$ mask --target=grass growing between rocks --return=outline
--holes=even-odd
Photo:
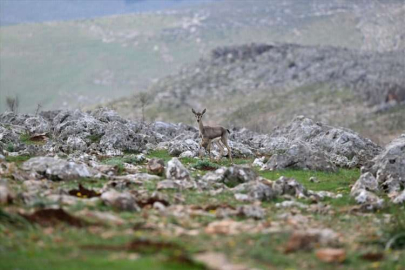
[[[100,201],[88,205],[83,198],[78,204],[62,206],[66,212],[89,223],[82,227],[73,227],[63,222],[45,227],[30,222],[18,215],[19,211],[28,211],[45,206],[25,207],[18,198],[12,205],[0,208],[0,269],[183,269],[207,269],[206,265],[197,262],[196,257],[205,252],[223,253],[232,265],[240,264],[249,268],[266,269],[402,269],[405,264],[405,252],[401,236],[405,223],[404,210],[402,206],[388,207],[377,213],[363,213],[350,210],[356,205],[349,195],[350,187],[360,175],[359,170],[340,170],[335,173],[329,173],[297,170],[275,171],[261,171],[255,169],[258,175],[274,181],[281,176],[294,178],[307,188],[316,191],[326,191],[343,194],[341,199],[325,199],[319,203],[326,208],[310,208],[318,205],[308,200],[297,200],[309,208],[281,208],[275,205],[288,199],[280,197],[272,201],[260,203],[266,215],[262,220],[255,220],[242,216],[219,217],[220,208],[235,209],[239,206],[252,204],[236,200],[233,193],[229,191],[214,194],[209,191],[189,190],[160,190],[174,209],[158,210],[146,205],[140,212],[121,211]],[[300,249],[286,254],[286,246],[293,230],[305,230],[309,228],[334,230],[341,240],[334,248],[343,248],[347,255],[343,263],[324,263],[317,258],[316,250],[322,246],[315,245],[312,249]],[[99,190],[109,179],[77,179],[77,180],[53,182],[51,190],[66,190],[77,189],[79,184],[88,189]],[[210,163],[206,158],[202,161],[192,158],[180,159],[195,177],[207,173],[201,165],[220,166],[229,166],[229,162],[225,157],[218,163]],[[150,194],[155,192],[159,180],[152,180],[130,190],[135,191],[143,190]],[[162,158],[167,163],[171,158],[166,151],[154,151],[147,156]],[[102,160],[111,165],[124,163],[128,156]],[[110,215],[111,220],[106,218],[96,219],[88,214],[95,212]],[[234,159],[237,164],[252,164],[252,159]],[[388,242],[397,237],[389,249],[385,250]],[[13,188],[20,184],[9,178]],[[319,182],[310,182],[310,177],[315,177]],[[192,208],[194,212],[187,214]]]
[[[24,134],[21,134],[20,139],[21,142],[27,145],[44,145],[45,143],[45,141],[43,140],[33,140],[30,135],[31,134],[26,133],[22,133]]]
[[[7,162],[14,162],[18,164],[20,164],[26,161],[32,157],[27,155],[22,155],[20,156],[7,156],[6,159]]]

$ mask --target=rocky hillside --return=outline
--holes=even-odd
[[[150,90],[152,100],[146,112],[150,118],[191,123],[190,107],[208,109],[207,121],[214,120],[218,123],[234,127],[245,127],[262,132],[270,132],[273,128],[281,125],[296,115],[302,114],[318,121],[352,128],[364,135],[372,138],[378,142],[385,143],[404,130],[405,75],[405,51],[396,51],[381,53],[360,51],[328,46],[306,46],[291,44],[252,44],[239,46],[221,47],[213,50],[210,57],[202,59],[195,64],[183,68],[178,74],[164,78],[154,84]],[[123,100],[112,105],[120,112],[131,115],[138,113],[133,111],[133,104],[137,104],[137,98]]]
[[[104,156],[121,156],[127,153],[138,153],[166,149],[171,156],[190,157],[196,157],[199,153],[199,143],[198,130],[194,127],[182,124],[172,124],[161,122],[152,123],[148,125],[123,119],[113,111],[104,109],[99,109],[90,113],[84,113],[80,111],[54,111],[42,112],[38,115],[18,115],[8,112],[0,115],[0,150],[7,154],[16,156],[59,155],[86,153]],[[322,171],[335,171],[337,167],[346,168],[354,168],[364,165],[381,151],[379,146],[367,139],[361,137],[353,131],[333,127],[315,122],[300,115],[284,128],[276,129],[272,135],[266,135],[253,132],[246,129],[234,129],[230,136],[230,145],[235,158],[252,158],[258,156],[272,157],[263,165],[263,169],[269,169],[296,168]]]
[[[347,269],[367,269],[375,266],[375,260],[384,269],[399,269],[405,262],[404,214],[405,192],[405,135],[400,136],[383,149],[371,141],[348,129],[331,126],[300,116],[268,135],[256,133],[246,129],[233,129],[229,138],[235,164],[231,164],[226,157],[218,157],[218,150],[213,153],[218,159],[214,162],[197,159],[199,138],[197,130],[193,126],[156,122],[147,125],[123,118],[113,111],[102,108],[91,112],[71,111],[45,111],[35,115],[7,113],[0,114],[0,241],[4,248],[0,253],[0,269],[43,267],[44,260],[52,260],[52,268],[62,266],[74,270],[79,263],[81,268],[91,269],[106,265],[113,269],[131,268],[172,269],[229,269],[267,269],[269,265],[279,268],[320,269],[329,264]]]

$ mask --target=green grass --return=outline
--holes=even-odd
[[[21,163],[26,161],[32,157],[27,155],[26,155],[23,155],[19,156],[7,156],[6,159],[7,162],[12,162]]]
[[[6,146],[6,150],[9,152],[14,152],[15,148],[14,144],[10,142],[10,144],[9,142]]]
[[[137,165],[135,164],[139,164],[143,163],[139,161],[138,160],[135,156],[131,155],[124,155],[126,156],[119,157],[115,157],[104,159],[102,162],[103,164],[115,166],[116,167],[119,174],[122,174],[125,170],[124,162],[125,163]]]
[[[272,180],[277,180],[281,176],[289,177],[294,178],[301,183],[308,189],[316,191],[321,191],[319,190],[346,193],[350,192],[350,185],[354,184],[360,175],[360,171],[357,169],[347,170],[349,169],[340,169],[335,173],[331,173],[315,171],[295,170],[269,171],[257,171],[259,175],[265,178]],[[319,181],[319,183],[313,183],[308,180],[312,177],[316,177]]]
[[[149,158],[158,158],[164,160],[166,162],[172,159],[173,157],[169,155],[167,151],[165,150],[157,150],[150,152],[148,155]]]
[[[41,145],[45,144],[45,141],[38,141],[32,140],[30,134],[26,133],[24,133],[20,135],[20,141],[25,144],[28,145]]]
[[[87,136],[88,139],[93,143],[99,143],[103,135],[100,135],[95,134]]]
[[[192,168],[200,170],[214,170],[220,167],[218,164],[210,162],[211,161],[203,160],[199,160],[191,166]]]

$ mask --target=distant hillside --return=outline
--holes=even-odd
[[[327,1],[311,0],[305,1],[285,0],[283,1],[217,1],[199,6],[174,9],[169,11],[115,16],[93,19],[0,27],[0,112],[5,110],[4,97],[18,95],[21,101],[20,112],[34,112],[39,103],[46,109],[84,107],[117,99],[148,89],[153,82],[168,75],[177,73],[182,66],[190,64],[209,54],[211,50],[219,46],[238,45],[254,42],[262,43],[286,42],[307,45],[330,45],[354,49],[385,51],[403,49],[405,36],[402,22],[405,17],[405,9],[402,1],[343,1],[339,0]]]
[[[221,47],[213,50],[210,57],[201,60],[195,64],[186,67],[177,74],[161,80],[151,88],[152,102],[147,108],[148,117],[155,119],[180,121],[190,123],[194,120],[190,112],[191,107],[198,109],[208,108],[207,120],[213,120],[229,126],[244,127],[263,132],[271,131],[275,127],[284,123],[296,115],[302,114],[320,121],[352,128],[379,142],[385,142],[405,129],[405,51],[385,52],[386,53],[368,52],[328,46],[308,46],[289,44],[253,44],[244,46]],[[133,113],[133,106],[138,101],[133,97],[112,105],[126,115]]]

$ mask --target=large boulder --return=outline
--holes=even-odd
[[[378,175],[378,181],[381,183],[388,180],[389,175],[401,181],[405,184],[405,133],[400,136],[387,145],[383,151],[373,160],[374,165],[372,167],[371,172]]]
[[[272,184],[267,181],[262,181],[258,179],[258,180],[253,181],[242,184],[239,185],[232,189],[232,190],[235,194],[236,195],[242,194],[246,194],[248,199],[246,200],[250,200],[269,201],[275,199],[279,194],[274,190]]]
[[[379,190],[377,179],[370,173],[368,172],[366,173],[361,175],[360,177],[353,186],[351,190],[352,197],[356,195],[363,190],[374,192]]]
[[[75,136],[79,137],[83,139],[88,139],[90,143],[90,136],[101,137],[104,133],[103,127],[103,123],[92,116],[88,114],[82,112],[78,110],[74,111],[62,111],[54,117],[52,124],[54,132],[53,133],[54,137],[59,141],[65,141],[71,136]]]
[[[285,138],[289,141],[303,141],[326,152],[327,155],[333,155],[338,160],[336,157],[341,157],[339,166],[346,167],[359,167],[363,165],[380,153],[381,148],[370,140],[362,137],[358,134],[351,130],[343,128],[338,128],[314,121],[303,116],[297,116],[289,125],[283,128],[277,129],[271,135],[274,141],[275,138]]]
[[[331,172],[336,171],[336,167],[330,160],[325,152],[318,148],[313,147],[309,144],[301,141],[291,145],[288,149],[281,149],[275,154],[271,156],[267,162],[262,168],[265,170],[295,169],[313,170],[320,171],[329,171]]]
[[[191,139],[188,139],[184,140],[175,140],[171,142],[170,141],[170,145],[168,151],[171,156],[178,156],[183,153],[187,151],[190,151],[194,153],[198,153],[199,149],[200,148],[198,143],[195,141]]]
[[[110,150],[114,150],[114,149],[130,151],[138,152],[142,150],[148,141],[141,135],[136,133],[134,129],[130,125],[119,122],[109,122],[104,129],[104,136],[100,139],[99,147],[103,150],[107,149]]]
[[[49,157],[35,157],[30,159],[22,164],[22,169],[28,171],[33,171],[43,175],[48,178],[54,180],[70,180],[82,178],[95,177],[96,175],[94,171],[86,165],[60,159]]]
[[[386,146],[384,150],[365,166],[362,169],[362,174],[360,178],[356,183],[353,189],[357,188],[362,183],[366,183],[370,188],[364,188],[368,191],[373,191],[381,189],[387,192],[395,203],[400,203],[404,201],[401,192],[405,186],[405,134],[403,134],[394,140]],[[368,181],[364,180],[368,179]]]

